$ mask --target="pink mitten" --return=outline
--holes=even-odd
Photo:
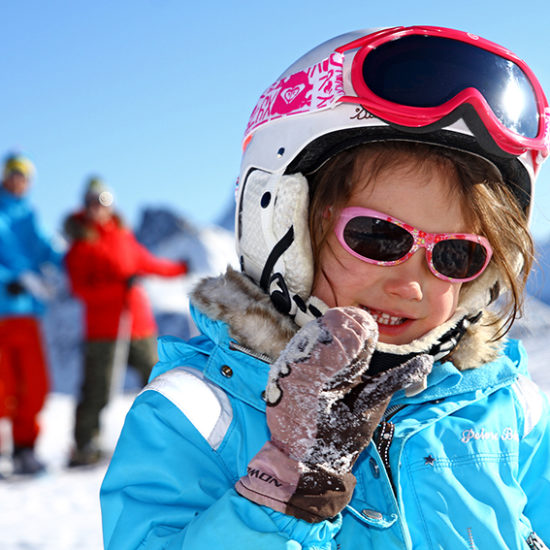
[[[356,482],[351,470],[360,452],[368,445],[393,392],[419,382],[429,373],[433,361],[427,356],[421,355],[391,369],[370,377],[367,370],[378,337],[377,324],[366,311],[353,307],[331,308],[320,318],[310,322],[297,332],[276,362],[272,365],[266,389],[267,419],[272,437],[249,463],[248,474],[237,482],[236,489],[240,494],[257,503],[310,522],[318,522],[336,515],[350,500]]]

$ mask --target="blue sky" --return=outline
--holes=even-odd
[[[37,167],[37,177],[30,196],[48,233],[60,229],[63,217],[80,203],[84,179],[91,174],[101,175],[114,190],[118,207],[133,226],[138,220],[142,205],[168,205],[201,225],[217,220],[231,199],[240,161],[240,144],[246,121],[260,94],[288,65],[312,47],[333,36],[358,28],[415,24],[441,25],[469,31],[504,45],[527,61],[550,96],[550,1],[532,0],[525,2],[464,0],[460,2],[395,0],[391,2],[303,0],[253,1],[125,0],[22,0],[2,3],[2,80],[0,128],[0,155],[17,148],[32,157]],[[550,161],[538,181],[533,227],[536,238],[550,238]]]

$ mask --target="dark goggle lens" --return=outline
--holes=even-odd
[[[535,93],[525,73],[516,64],[498,55],[464,42],[441,37],[413,35],[400,38],[383,44],[368,54],[363,64],[363,79],[371,91],[383,99],[402,105],[417,107],[437,107],[451,99],[466,88],[475,88],[483,95],[497,118],[505,127],[525,137],[534,138],[538,135],[539,118]]]
[[[343,233],[343,237],[348,246],[359,255],[376,261],[389,262],[398,260],[407,254],[414,244],[414,237],[404,229],[388,221],[365,216],[358,216],[348,221]]]
[[[448,277],[456,279],[464,279],[472,277],[479,273],[484,266],[487,256],[487,252],[483,246],[475,242],[461,239],[450,239],[437,243],[434,247],[432,253],[432,260],[434,268],[440,273]]]

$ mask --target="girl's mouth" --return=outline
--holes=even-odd
[[[370,308],[366,306],[360,306],[370,314],[377,324],[379,335],[379,341],[385,343],[398,345],[407,343],[412,340],[411,333],[412,328],[417,321],[415,318],[403,317],[387,312]]]
[[[376,310],[364,306],[361,307],[368,312],[373,318],[379,326],[389,327],[393,327],[401,325],[410,319],[407,318],[396,316],[389,313]]]

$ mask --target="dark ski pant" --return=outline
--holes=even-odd
[[[74,433],[76,445],[79,450],[84,449],[94,441],[99,434],[100,426],[100,414],[102,410],[108,403],[113,373],[116,345],[116,340],[94,340],[85,342],[84,351],[84,370],[79,401],[76,410]],[[128,355],[128,364],[136,369],[141,379],[142,385],[146,384],[152,368],[158,360],[155,337],[139,339],[132,339],[129,344]]]

